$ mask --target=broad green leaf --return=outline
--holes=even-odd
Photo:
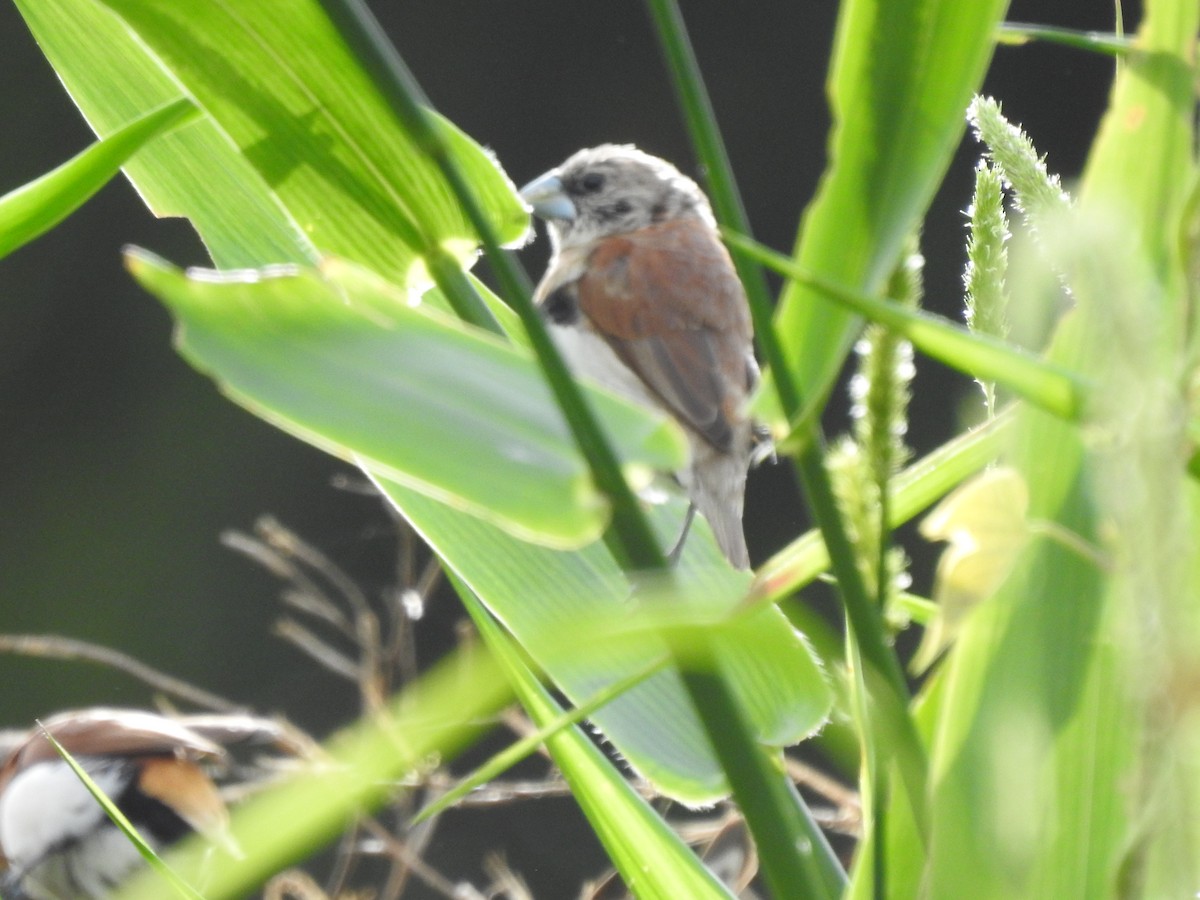
[[[189,217],[220,267],[314,261],[322,255],[335,255],[363,264],[389,279],[421,290],[428,285],[419,254],[440,246],[469,262],[477,239],[433,163],[411,141],[314,0],[282,0],[233,6],[208,0],[192,3],[116,0],[109,4],[119,17],[90,0],[41,0],[20,5],[42,47],[94,128],[102,134],[146,110],[183,95],[191,98],[207,116],[188,139],[130,168],[130,175],[155,213]],[[460,168],[472,183],[504,241],[519,241],[528,229],[528,218],[508,179],[482,149],[443,120]]]
[[[658,609],[704,621],[722,620],[734,613],[750,582],[750,573],[736,572],[724,561],[706,525],[698,517],[676,570],[677,594],[666,595],[651,588],[634,600],[631,585],[602,543],[568,553],[517,541],[500,529],[397,484],[380,479],[380,489],[464,583],[472,589],[573,703],[583,702],[602,689],[661,659],[667,645],[647,630],[621,634],[616,641],[604,632],[637,612]],[[733,618],[718,630],[718,660],[762,742],[776,746],[795,743],[820,726],[830,706],[830,690],[807,645],[774,606]],[[600,710],[592,719],[626,761],[666,793],[689,803],[711,802],[726,791],[725,781],[675,668],[660,671]],[[655,522],[665,545],[677,535],[684,505],[678,500],[655,510]],[[576,643],[561,638],[575,634]]]
[[[317,446],[479,516],[486,517],[527,538],[572,547],[598,537],[606,522],[605,508],[531,359],[523,352],[462,326],[438,313],[410,308],[407,295],[347,262],[327,261],[320,271],[290,267],[223,273],[193,270],[189,276],[142,252],[128,256],[130,269],[144,287],[164,300],[180,322],[179,349],[195,366],[211,374],[232,397],[262,417]],[[682,437],[674,426],[648,411],[598,393],[595,400],[635,480],[645,481],[653,470],[675,471],[687,457]]]
[[[1139,52],[1131,55],[1114,85],[1110,108],[1102,122],[1079,191],[1080,203],[1118,217],[1128,216],[1129,239],[1151,260],[1157,277],[1171,290],[1162,297],[1183,304],[1185,268],[1180,258],[1183,214],[1189,188],[1195,176],[1194,153],[1195,45],[1197,6],[1184,0],[1157,0],[1135,42]],[[1170,331],[1177,340],[1184,334]],[[1170,315],[1185,315],[1180,309]]]
[[[995,29],[1007,5],[1006,0],[848,0],[841,9],[828,89],[835,124],[829,143],[830,163],[817,196],[806,213],[794,256],[802,268],[852,289],[877,293],[894,267],[907,237],[917,225],[931,200],[964,129],[964,114],[971,96],[977,90],[991,56]],[[785,354],[803,389],[810,392],[831,383],[849,347],[855,328],[853,314],[835,307],[811,287],[792,284],[786,289],[776,321]]]
[[[0,197],[0,258],[51,229],[81,205],[113,177],[128,160],[148,143],[197,116],[199,112],[187,100],[179,100],[139,118],[88,148],[47,174]]]
[[[678,898],[730,898],[730,894],[713,875],[578,727],[569,727],[548,737],[547,748],[632,895],[647,900],[674,900]],[[464,586],[459,590],[483,637],[505,671],[519,699],[534,722],[544,727],[563,714],[558,704],[527,667],[512,641]]]
[[[465,261],[471,259],[478,241],[435,165],[399,126],[387,102],[347,48],[317,0],[276,0],[234,5],[208,0],[183,4],[169,0],[104,0],[130,27],[250,164],[320,252],[360,262],[396,283],[424,288],[428,277],[416,263],[421,254],[441,245]],[[490,157],[443,120],[442,125],[465,176],[490,214],[503,242],[521,241],[528,230],[528,216],[513,188]]]

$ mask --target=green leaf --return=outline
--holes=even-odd
[[[1032,252],[1013,262],[1022,295],[1057,303],[1063,278],[1076,301],[1050,346],[1049,357],[1094,379],[1097,399],[1083,429],[1026,408],[1019,416],[1011,459],[1029,487],[1030,518],[1113,550],[1111,565],[1102,566],[1058,540],[1034,539],[1003,586],[970,616],[948,661],[933,762],[935,830],[926,884],[931,896],[1013,897],[1178,896],[1194,893],[1200,874],[1194,849],[1198,783],[1195,774],[1196,721],[1173,679],[1182,671],[1196,671],[1200,633],[1195,604],[1198,491],[1184,471],[1186,387],[1178,376],[1187,369],[1181,323],[1187,314],[1186,266],[1178,253],[1184,186],[1193,182],[1193,49],[1200,11],[1190,0],[1150,2],[1135,52],[1126,58],[1079,192],[1079,214],[1067,227],[1042,236],[1051,264]]]
[[[187,100],[178,100],[143,116],[86,149],[47,174],[0,197],[0,258],[51,229],[81,205],[113,177],[130,158],[149,142],[197,117],[199,112]]]
[[[997,43],[1009,45],[1022,46],[1033,41],[1042,41],[1059,44],[1076,49],[1117,57],[1123,57],[1135,47],[1129,38],[1116,34],[1093,31],[1082,31],[1059,27],[1031,24],[1007,22],[1000,26],[997,37]]]
[[[391,280],[421,290],[429,283],[419,255],[449,249],[464,263],[472,259],[477,239],[434,165],[410,139],[317,4],[308,0],[237,5],[118,0],[109,4],[121,18],[87,0],[22,0],[21,10],[76,101],[100,133],[170,99],[189,96],[208,116],[204,128],[129,172],[154,212],[190,217],[219,267],[229,267],[282,262],[313,262],[322,255],[335,255],[363,264]],[[489,155],[443,120],[459,166],[477,190],[503,241],[520,241],[528,230],[528,217],[511,184]]]
[[[631,585],[603,544],[597,543],[569,553],[517,541],[502,530],[392,482],[378,481],[379,487],[441,558],[480,598],[573,703],[581,703],[603,689],[661,659],[668,646],[649,629],[614,633],[614,624],[628,623],[635,610]],[[829,688],[807,645],[774,606],[734,616],[749,584],[750,574],[733,570],[723,558],[705,523],[697,518],[675,571],[675,588],[665,594],[645,585],[637,609],[711,621],[730,619],[716,632],[717,657],[760,741],[776,747],[798,742],[821,725],[832,701]],[[689,803],[711,802],[727,791],[723,775],[676,671],[673,667],[657,673],[598,711],[592,719],[626,761],[665,793]],[[654,510],[654,521],[665,544],[677,536],[685,504],[678,499]]]
[[[794,257],[804,269],[855,290],[877,293],[896,264],[907,237],[918,224],[940,181],[964,129],[964,113],[991,57],[995,28],[1007,5],[1006,0],[964,3],[959,0],[850,0],[842,7],[828,87],[835,124],[830,143],[830,166],[805,217]],[[856,321],[850,312],[831,306],[820,292],[806,285],[792,284],[784,293],[776,321],[789,363],[804,390],[830,385],[852,341]]]
[[[450,250],[463,261],[471,259],[478,241],[436,167],[398,124],[386,100],[350,52],[318,3],[307,0],[254,4],[178,3],[173,0],[104,0],[127,23],[251,165],[319,251],[359,262],[400,284],[424,288],[428,276],[417,258],[437,247]],[[488,209],[503,241],[521,241],[528,230],[528,217],[515,191],[490,157],[443,120],[460,167]]]
[[[1194,145],[1195,56],[1192,40],[1196,31],[1197,8],[1184,0],[1158,0],[1138,36],[1139,53],[1131,55],[1114,85],[1111,106],[1103,120],[1078,193],[1081,205],[1118,217],[1129,217],[1129,239],[1150,258],[1159,279],[1171,289],[1164,297],[1182,304],[1186,295],[1183,283],[1186,274],[1180,258],[1183,216],[1189,188],[1195,178]],[[1188,315],[1181,308],[1171,315]]]
[[[190,277],[141,251],[127,256],[129,268],[142,285],[165,301],[180,321],[179,347],[192,363],[218,380],[229,395],[262,417],[321,448],[506,527],[524,537],[562,546],[576,546],[598,537],[606,521],[606,510],[529,355],[433,312],[410,308],[407,295],[350,263],[328,260],[320,271],[288,267],[225,273],[192,270]],[[672,424],[649,412],[597,391],[595,401],[620,445],[629,474],[644,483],[653,470],[675,471],[687,458],[683,438]]]

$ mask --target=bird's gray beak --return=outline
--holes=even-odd
[[[562,181],[556,172],[551,171],[543,175],[524,186],[519,192],[523,200],[531,206],[535,214],[546,220],[571,221],[576,218],[577,210],[566,192]]]

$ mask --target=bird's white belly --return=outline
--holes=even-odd
[[[47,760],[25,769],[7,785],[0,808],[0,841],[14,871],[29,876],[25,892],[34,898],[74,895],[89,897],[107,896],[108,889],[141,863],[140,853],[116,827],[106,827],[107,815],[67,764],[60,760]],[[110,798],[120,794],[129,778],[116,766],[85,763],[93,780]]]
[[[586,329],[576,326],[550,325],[549,331],[565,360],[575,375],[591,379],[623,397],[655,409],[662,409],[662,405],[633,371],[622,362],[604,340]]]

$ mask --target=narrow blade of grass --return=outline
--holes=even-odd
[[[436,815],[449,808],[477,787],[493,779],[535,751],[542,744],[571,726],[580,723],[613,699],[646,679],[667,665],[669,660],[665,656],[662,660],[609,685],[578,706],[555,717],[491,758],[434,801],[421,809],[412,819],[412,825]]]
[[[973,377],[998,382],[1029,401],[1066,420],[1077,420],[1082,413],[1086,398],[1086,386],[1082,379],[1060,366],[1039,359],[1015,347],[985,335],[972,333],[960,326],[917,309],[908,309],[862,292],[850,289],[805,270],[789,258],[740,235],[726,233],[726,239],[751,253],[781,274],[813,288],[829,299],[856,313],[895,330],[928,355]]]
[[[199,117],[199,111],[189,100],[179,99],[146,114],[89,147],[48,173],[0,197],[0,259],[54,227],[84,203],[119,172],[122,165],[144,146],[158,137]]]
[[[55,739],[51,733],[43,728],[42,735],[54,748],[104,810],[110,819],[134,846],[152,869],[165,881],[178,896],[193,900],[203,900],[202,896],[188,884],[177,872],[164,862],[142,837],[126,816],[93,780],[65,748]]]

